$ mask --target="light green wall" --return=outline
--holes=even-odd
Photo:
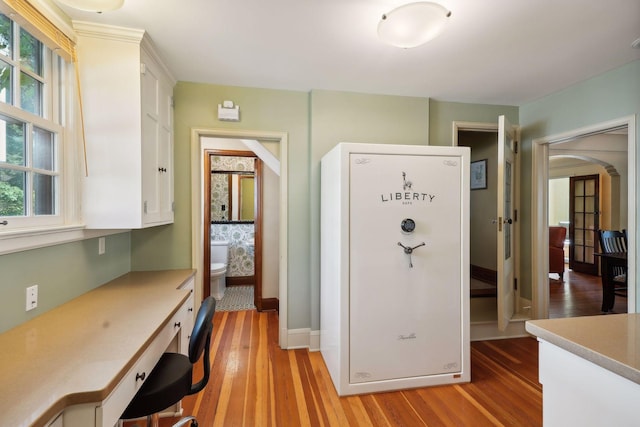
[[[105,254],[98,255],[98,238],[0,256],[0,333],[37,316],[130,271],[130,233],[122,233],[105,237]],[[26,296],[26,287],[38,284],[38,308],[25,312]]]
[[[409,144],[452,145],[452,121],[496,122],[498,115],[505,114],[511,122],[522,126],[521,163],[521,288],[523,297],[531,297],[531,140],[567,131],[640,112],[640,60],[521,107],[454,103],[427,99],[324,91],[302,92],[230,87],[181,82],[175,87],[175,224],[107,236],[107,255],[97,256],[97,239],[0,256],[0,283],[2,294],[0,301],[0,331],[22,322],[131,270],[186,268],[191,267],[191,199],[190,132],[193,127],[287,132],[289,140],[289,196],[288,205],[289,227],[289,281],[289,328],[319,328],[319,165],[322,156],[339,141]],[[241,107],[241,122],[221,122],[217,120],[217,104],[229,98]],[[25,287],[35,283],[40,285],[40,308],[28,313],[24,313]]]
[[[637,124],[640,111],[640,60],[624,66],[570,87],[520,107],[520,121],[522,132],[522,163],[521,175],[522,181],[521,190],[522,212],[521,221],[522,259],[531,262],[531,187],[532,165],[532,141],[535,139],[571,131],[584,127],[635,114]],[[524,283],[531,283],[531,266],[522,270]],[[636,150],[635,169],[640,170]],[[636,148],[640,143],[640,132],[637,132]],[[636,229],[635,239],[637,243],[638,233]],[[637,181],[636,188],[640,188]]]
[[[379,143],[384,144],[427,145],[429,132],[429,98],[390,96],[342,92],[313,90],[311,94],[311,143],[309,167],[310,171],[310,195],[311,207],[310,211],[311,267],[310,273],[311,283],[311,330],[320,330],[320,158],[340,142]]]
[[[451,146],[453,142],[453,121],[464,122],[491,123],[497,124],[499,115],[505,115],[508,120],[514,125],[519,124],[518,113],[518,107],[512,106],[477,104],[470,104],[432,100],[430,102],[430,133],[429,135],[430,145]]]

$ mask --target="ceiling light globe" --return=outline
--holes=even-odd
[[[91,12],[100,12],[111,11],[121,8],[125,0],[55,0],[59,3],[79,10]]]
[[[395,46],[403,48],[411,48],[419,46],[434,38],[440,34],[444,29],[451,12],[442,6],[438,4],[430,2],[416,2],[401,6],[383,15],[381,20],[378,25],[378,35],[383,42]]]

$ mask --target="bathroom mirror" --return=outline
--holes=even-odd
[[[211,180],[211,219],[212,223],[252,223],[254,220],[254,172],[250,171],[212,171]]]

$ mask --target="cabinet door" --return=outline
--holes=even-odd
[[[160,109],[158,151],[158,161],[162,171],[159,177],[158,187],[159,207],[162,221],[173,222],[173,176],[173,90],[170,84],[163,80],[160,85],[159,90],[159,105]]]
[[[172,207],[173,183],[172,159],[171,98],[171,90],[168,84],[161,78],[158,65],[150,59],[143,56],[144,61],[141,74],[142,108],[142,168],[143,192],[142,203],[143,221],[144,225],[173,221]]]

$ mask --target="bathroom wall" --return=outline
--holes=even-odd
[[[211,236],[212,240],[224,240],[229,242],[229,262],[227,268],[227,277],[235,277],[250,276],[254,275],[254,247],[247,243],[248,239],[253,239],[255,230],[254,223],[249,224],[211,224]]]

